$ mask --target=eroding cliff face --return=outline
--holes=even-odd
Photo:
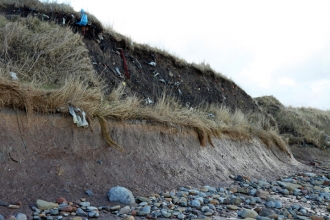
[[[108,146],[101,136],[99,124],[97,120],[92,121],[89,128],[77,128],[70,117],[61,115],[27,115],[23,112],[1,109],[0,114],[1,143],[0,160],[1,165],[0,192],[0,198],[20,199],[24,197],[27,201],[39,198],[51,200],[57,196],[64,194],[69,200],[74,194],[74,199],[88,189],[92,190],[95,196],[91,199],[105,199],[106,192],[113,186],[119,185],[129,188],[136,195],[145,195],[188,185],[195,186],[210,185],[218,187],[227,183],[230,174],[236,175],[241,174],[253,178],[273,179],[280,175],[307,168],[277,148],[267,148],[255,139],[244,142],[239,142],[227,139],[213,139],[214,149],[212,146],[200,147],[198,136],[193,130],[183,128],[167,127],[157,124],[141,121],[120,122],[116,121],[108,121],[109,135],[125,149],[124,153],[116,151]]]

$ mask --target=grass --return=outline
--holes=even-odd
[[[212,142],[212,137],[220,138],[224,136],[239,140],[247,140],[253,137],[257,137],[269,147],[276,145],[288,153],[287,146],[283,139],[279,136],[276,126],[272,126],[268,119],[261,114],[250,113],[244,114],[238,110],[234,112],[223,106],[212,105],[200,106],[192,110],[178,103],[175,99],[162,95],[154,105],[145,105],[143,101],[134,96],[127,96],[125,92],[125,85],[121,84],[118,88],[113,90],[111,94],[106,96],[103,92],[103,84],[95,73],[85,45],[79,35],[73,33],[69,27],[59,26],[51,22],[43,22],[34,17],[18,18],[12,23],[0,15],[0,106],[23,109],[29,114],[35,112],[42,112],[46,113],[57,112],[68,114],[68,104],[84,109],[88,118],[98,117],[103,137],[108,144],[119,150],[123,149],[108,136],[106,119],[123,120],[130,120],[141,119],[158,122],[168,126],[182,126],[194,129],[197,133],[202,146]],[[203,73],[214,73],[210,66],[204,63],[200,64],[189,64],[182,60],[174,57],[166,52],[144,45],[131,44],[129,39],[117,33],[118,42],[123,38],[135,49],[151,51],[172,60],[177,65],[191,66],[198,69]],[[30,1],[14,1],[19,6],[26,5],[43,10],[72,10],[65,6],[42,3],[34,0]],[[13,81],[8,72],[15,72],[19,80]],[[10,4],[14,2],[8,0],[0,2],[4,4]]]
[[[275,97],[271,96],[263,96],[265,97],[256,98],[257,102],[261,106],[269,113],[274,117],[278,125],[279,131],[283,136],[288,138],[290,143],[295,144],[310,144],[319,148],[324,149],[329,146],[325,141],[326,136],[329,136],[330,132],[330,111],[324,111],[316,109],[310,108],[300,108],[286,107],[281,104]]]

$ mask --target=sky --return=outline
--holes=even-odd
[[[143,43],[165,50],[189,62],[199,63],[204,62],[210,64],[211,68],[231,79],[247,93],[252,97],[256,97],[272,95],[286,106],[299,107],[310,107],[330,111],[330,1],[326,0],[275,0],[179,0],[78,0],[57,0],[58,4],[62,2],[71,5],[77,12],[82,8],[96,17],[105,25],[109,25],[116,31],[131,38],[134,42]]]

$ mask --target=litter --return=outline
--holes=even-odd
[[[118,74],[122,79],[123,77],[123,76],[121,72],[119,71],[118,67],[115,67],[115,69]]]
[[[13,72],[9,72],[9,73],[12,78],[12,80],[18,80],[18,78],[16,74],[16,73]]]
[[[182,93],[180,89],[178,89],[179,94],[182,95]]]
[[[85,116],[86,116],[85,112],[80,110],[79,108],[75,108],[71,106],[68,106],[70,114],[71,114],[73,118],[73,122],[77,124],[77,127],[88,127],[88,122],[86,120]],[[79,112],[80,114],[80,115],[78,114]]]
[[[154,74],[155,72],[154,77],[155,77],[159,75],[159,73],[155,71]]]
[[[63,20],[62,24],[65,25],[66,21],[66,19],[64,17]]]
[[[156,66],[156,62],[152,62],[148,63],[148,64],[152,66]]]
[[[211,112],[210,114],[209,112],[208,117],[215,118],[215,114],[214,116]]]
[[[153,102],[151,99],[147,98],[145,100],[146,104],[152,104]]]
[[[159,82],[167,83],[166,82],[164,79],[159,79]]]

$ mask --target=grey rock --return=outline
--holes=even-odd
[[[19,213],[15,215],[16,220],[27,220],[27,216],[26,215],[22,213]]]
[[[144,206],[142,210],[142,211],[147,213],[148,215],[150,213],[151,209],[151,207],[149,206]]]
[[[185,215],[181,213],[176,217],[179,219],[184,219],[185,217]]]
[[[88,213],[88,217],[93,218],[94,217],[98,217],[99,216],[99,212],[97,211],[92,211]]]
[[[275,208],[279,209],[282,208],[282,204],[281,201],[275,201]]]
[[[244,209],[241,214],[241,217],[246,218],[256,218],[258,215],[259,214],[255,211],[254,210]]]
[[[51,216],[47,216],[47,218],[45,219],[49,220],[53,220],[53,217]]]
[[[88,196],[93,196],[93,192],[91,190],[87,190],[86,193]]]
[[[90,202],[80,202],[79,205],[85,207],[90,206]]]
[[[129,206],[124,206],[126,207],[121,208],[119,212],[119,214],[128,214],[131,210]]]
[[[192,207],[198,207],[199,208],[201,204],[200,205],[200,201],[195,199],[195,200],[192,201],[191,204]]]
[[[4,220],[4,216],[0,214],[0,220]]]
[[[50,212],[51,215],[58,215],[59,211],[58,209],[51,209]]]
[[[270,201],[266,203],[266,207],[270,208],[274,208],[275,207],[275,203],[272,201]]]
[[[271,218],[258,216],[255,218],[258,220],[273,220]]]
[[[149,203],[151,202],[149,198],[138,196],[136,198],[137,201]]]
[[[78,208],[76,212],[77,215],[80,216],[86,216],[87,215],[85,211],[84,211],[80,208]]]
[[[315,177],[317,175],[314,173],[310,173],[307,172],[303,174],[309,177]]]
[[[135,203],[135,200],[133,195],[131,191],[123,187],[117,186],[112,188],[111,188],[109,192],[108,193],[108,197],[110,202],[118,202],[129,205]]]
[[[276,214],[275,211],[271,210],[273,209],[266,208],[262,208],[260,212],[259,211],[259,216],[261,216],[266,217],[271,215]]]
[[[4,201],[0,201],[0,206],[8,206],[8,203]]]
[[[287,195],[289,195],[289,190],[287,189],[283,189],[282,192],[282,194]]]

